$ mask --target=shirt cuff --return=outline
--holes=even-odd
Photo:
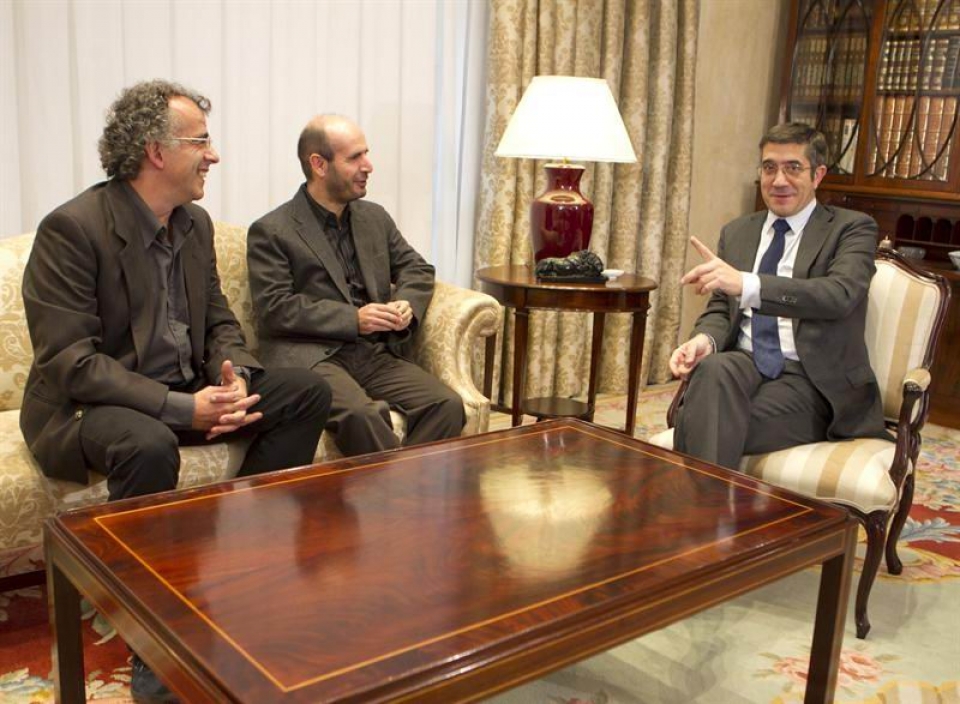
[[[712,349],[712,353],[716,353],[718,350],[716,341],[714,337],[708,333],[702,333],[707,337]]]
[[[742,310],[747,310],[759,308],[761,304],[760,291],[760,280],[757,274],[750,272],[742,272],[742,289],[739,307]]]
[[[191,429],[193,423],[195,403],[193,394],[172,391],[168,391],[166,399],[160,414],[160,421],[174,429]]]

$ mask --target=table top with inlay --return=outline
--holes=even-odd
[[[847,551],[854,530],[843,511],[586,423],[566,419],[105,505],[60,515],[47,525],[48,561],[116,626],[121,636],[187,701],[289,702],[477,699],[538,676],[812,564],[820,564]],[[56,599],[69,599],[60,582]]]

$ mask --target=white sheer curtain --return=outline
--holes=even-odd
[[[439,277],[468,286],[471,280],[474,209],[481,141],[487,3],[474,0],[75,0],[0,0],[0,236],[33,230],[45,213],[103,177],[96,150],[105,110],[122,88],[141,79],[160,77],[179,81],[210,97],[214,107],[208,122],[222,161],[208,181],[204,205],[214,218],[246,225],[292,196],[303,179],[295,155],[298,133],[309,118],[318,112],[337,112],[353,118],[365,129],[375,169],[367,196],[391,211],[408,241],[437,266]]]

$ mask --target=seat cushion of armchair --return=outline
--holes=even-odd
[[[747,475],[796,492],[855,508],[865,513],[881,510],[890,511],[898,502],[897,489],[888,472],[894,458],[896,445],[888,440],[867,438],[836,442],[822,442],[806,444],[767,454],[744,457],[739,469]],[[667,449],[673,449],[673,430],[669,429],[650,437],[648,442]]]

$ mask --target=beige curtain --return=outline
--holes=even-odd
[[[699,0],[491,0],[486,119],[479,213],[475,253],[475,267],[533,263],[529,237],[529,202],[546,187],[541,162],[494,157],[495,148],[527,84],[534,75],[573,75],[605,78],[617,100],[638,157],[638,164],[589,164],[580,188],[595,204],[595,218],[591,247],[609,267],[634,272],[660,282],[648,318],[641,382],[669,380],[667,361],[676,341],[680,318],[680,286],[687,232],[693,127],[694,73]],[[539,311],[531,315],[525,396],[585,396],[589,369],[591,315]],[[607,317],[600,380],[600,392],[626,393],[630,319],[626,314]],[[512,349],[512,319],[509,315],[500,347],[505,390],[510,388]]]

